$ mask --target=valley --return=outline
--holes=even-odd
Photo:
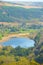
[[[0,65],[43,65],[43,2],[13,2],[15,3],[12,2],[0,1]]]

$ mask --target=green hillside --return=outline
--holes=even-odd
[[[0,6],[0,22],[13,22],[17,21],[18,22],[28,22],[33,20],[33,21],[37,20],[35,21],[39,20],[37,21],[43,21],[43,8],[32,8],[28,9],[20,7],[7,6]]]

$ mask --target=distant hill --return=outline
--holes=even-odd
[[[0,22],[15,22],[16,21],[16,22],[29,22],[29,21],[33,21],[34,22],[34,21],[42,21],[43,22],[43,8],[42,7],[40,8],[39,6],[37,9],[36,7],[31,7],[29,6],[29,8],[27,9],[26,5],[25,7],[21,7],[20,5],[18,6],[18,3],[15,3],[15,4],[14,3],[11,4],[11,3],[8,2],[0,2]],[[16,4],[16,6],[15,5]],[[26,8],[25,8],[26,7]]]
[[[18,1],[20,2],[15,2],[16,4],[22,5],[27,6],[25,5],[30,6],[43,6],[43,2],[24,2],[20,1],[22,2]],[[13,2],[13,3],[14,3],[14,2]]]
[[[8,4],[17,5],[28,6],[42,6],[43,8],[43,2],[28,2],[18,1],[10,2],[6,1],[8,2],[4,1],[0,1],[0,3]]]

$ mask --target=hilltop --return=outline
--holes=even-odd
[[[26,8],[42,8],[43,6],[43,2],[12,2],[0,1],[0,6],[16,6]]]

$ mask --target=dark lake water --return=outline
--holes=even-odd
[[[7,46],[11,46],[15,47],[19,46],[24,48],[33,47],[35,42],[33,42],[35,41],[28,38],[10,38],[8,41],[1,43],[2,45]]]

